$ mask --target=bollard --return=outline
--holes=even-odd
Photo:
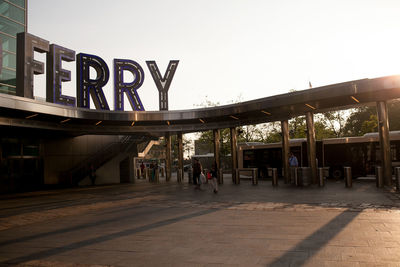
[[[252,172],[252,183],[253,185],[257,185],[258,183],[258,175],[257,173],[258,169],[253,169]]]
[[[377,165],[375,169],[376,177],[376,185],[378,188],[382,188],[383,186],[383,171],[382,167],[378,166]]]
[[[352,186],[352,178],[351,167],[344,167],[345,184],[346,187],[351,188]]]
[[[277,186],[278,184],[277,168],[272,168],[272,184],[273,186]]]
[[[298,168],[296,166],[294,169],[294,180],[295,186],[299,186],[298,172]]]
[[[318,170],[319,182],[319,186],[322,187],[324,186],[324,180],[325,176],[324,174],[324,170],[323,168],[319,168]]]
[[[184,172],[183,174],[183,169],[179,169],[178,167],[177,172],[177,181],[178,183],[182,183],[184,178],[183,176]]]
[[[236,173],[235,178],[235,184],[240,184],[240,177],[239,170],[237,169],[235,169],[235,175]]]

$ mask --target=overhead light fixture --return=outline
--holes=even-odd
[[[60,123],[65,123],[71,120],[72,119],[68,118],[66,119],[61,121]]]
[[[200,118],[199,120],[201,123],[205,123],[205,121],[204,120]]]
[[[306,106],[314,110],[316,109],[316,108],[309,104],[305,104]]]
[[[230,115],[230,117],[236,120],[239,120],[239,118],[232,115]]]
[[[31,115],[24,118],[28,119],[38,116],[38,114],[35,114]]]
[[[261,112],[267,115],[271,115],[272,114],[266,111],[262,110],[261,111]]]
[[[359,103],[359,101],[356,97],[352,96],[351,97],[355,102]]]
[[[132,121],[131,126],[134,126],[135,122],[136,121]]]
[[[97,126],[98,125],[102,123],[102,121],[98,121],[95,125]]]

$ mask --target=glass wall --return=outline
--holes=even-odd
[[[26,14],[27,0],[0,0],[0,40],[2,47],[2,63],[0,77],[0,93],[13,94],[15,95],[16,91],[16,37],[17,33],[26,31],[27,27]]]

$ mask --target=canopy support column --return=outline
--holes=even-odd
[[[178,142],[178,168],[177,179],[178,183],[182,183],[184,179],[184,173],[183,154],[183,136],[182,132],[180,132],[177,134]]]
[[[306,113],[307,135],[307,140],[308,160],[308,164],[310,168],[311,179],[311,183],[313,184],[317,184],[318,180],[317,179],[317,168],[316,159],[317,161],[316,154],[316,141],[315,134],[314,121],[313,114],[312,112],[308,112]]]
[[[282,142],[282,158],[283,162],[282,163],[284,175],[284,182],[286,183],[290,183],[290,178],[289,159],[290,148],[289,143],[289,133],[288,120],[283,120],[285,121],[281,121]]]
[[[166,153],[166,161],[165,165],[166,175],[166,180],[168,183],[171,179],[171,143],[172,143],[170,134],[169,132],[165,134]]]
[[[380,142],[381,164],[383,171],[383,181],[386,186],[391,186],[392,182],[392,167],[391,158],[390,143],[389,130],[388,113],[386,101],[376,101],[378,119],[379,137]]]
[[[237,132],[235,127],[231,127],[230,129],[231,145],[231,151],[232,169],[232,182],[235,184],[239,184],[240,182],[236,174],[236,171],[238,167],[237,160]]]

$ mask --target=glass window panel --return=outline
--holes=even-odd
[[[14,54],[9,53],[5,51],[3,51],[3,67],[7,67],[11,68],[16,69],[16,55]]]
[[[21,144],[16,141],[12,140],[9,141],[11,142],[4,142],[2,145],[2,149],[3,155],[1,155],[5,158],[11,156],[20,156],[21,154]]]
[[[7,94],[16,95],[16,88],[11,87],[3,85],[0,85],[0,93]]]
[[[39,146],[35,145],[23,145],[23,155],[26,156],[38,156],[39,154]]]
[[[0,38],[2,42],[2,45],[3,51],[10,51],[16,53],[16,38],[13,38],[11,37],[0,33]]]
[[[21,25],[11,21],[3,17],[0,17],[0,31],[4,33],[11,34],[9,35],[15,36],[20,32],[24,32],[24,26]]]
[[[23,8],[25,8],[25,0],[9,0],[9,2],[13,3]]]
[[[0,76],[0,83],[16,86],[16,73],[17,72],[6,69],[3,68],[1,73]]]
[[[21,23],[25,24],[25,12],[24,10],[9,4],[5,2],[0,2],[0,14],[4,16],[8,17]]]

